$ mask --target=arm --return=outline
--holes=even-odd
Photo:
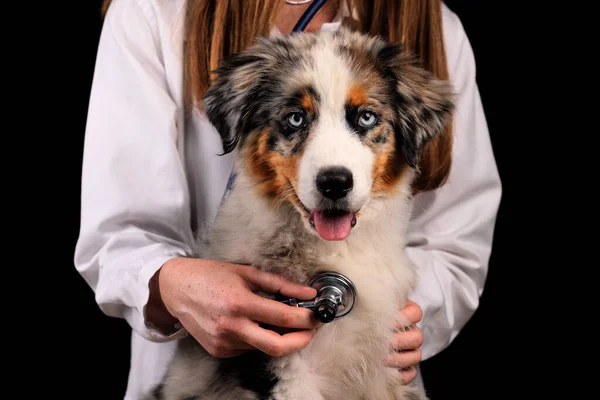
[[[307,346],[318,324],[309,309],[293,308],[254,293],[260,290],[306,299],[314,298],[316,290],[295,284],[278,276],[250,267],[189,257],[194,240],[190,225],[190,205],[187,182],[179,144],[182,135],[177,104],[170,95],[155,18],[148,4],[140,0],[115,0],[111,4],[101,36],[90,102],[84,150],[80,233],[75,252],[75,266],[94,291],[98,305],[105,314],[126,319],[136,333],[150,341],[168,341],[189,333],[212,355],[225,358],[250,349],[258,349],[270,355],[284,355]],[[293,329],[290,333],[280,335],[259,325],[260,323]]]
[[[501,184],[494,158],[485,117],[476,83],[474,54],[466,35],[457,17],[453,15],[456,28],[448,55],[452,83],[458,95],[454,124],[453,162],[448,182],[442,187],[434,191],[418,194],[415,199],[415,206],[407,237],[407,255],[417,266],[420,280],[412,299],[423,309],[421,324],[424,336],[422,348],[423,359],[430,358],[448,346],[472,316],[477,308],[487,274],[496,217],[501,197]]]
[[[102,311],[109,316],[125,318],[137,333],[149,340],[168,340],[178,334],[173,319],[166,313],[157,295],[156,271],[169,259],[188,254],[193,238],[190,226],[190,208],[185,174],[177,143],[181,134],[176,123],[177,107],[169,92],[151,15],[135,1],[114,1],[106,17],[100,39],[89,105],[82,170],[81,223],[74,261],[78,271],[95,292],[97,302]],[[158,325],[167,325],[171,328],[157,329]]]

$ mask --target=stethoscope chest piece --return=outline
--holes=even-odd
[[[317,290],[317,296],[313,299],[309,301],[303,301],[293,298],[284,299],[280,301],[291,306],[307,308],[313,310],[316,319],[321,322],[326,323],[332,322],[335,319],[340,318],[350,313],[357,301],[357,294],[355,286],[350,279],[343,275],[335,272],[323,272],[314,276],[308,284]]]
[[[353,309],[357,295],[355,287],[351,280],[341,274],[332,272],[324,272],[313,277],[309,285],[317,290],[317,296],[314,301],[314,306],[313,310],[317,319],[321,322],[326,323],[330,322],[337,318],[340,318],[346,315]]]

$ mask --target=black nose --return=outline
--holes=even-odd
[[[321,170],[318,174],[316,180],[317,188],[323,196],[334,201],[345,197],[353,187],[353,178],[351,173],[346,167],[329,167]]]

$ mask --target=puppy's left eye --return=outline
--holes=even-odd
[[[359,126],[360,126],[364,128],[369,128],[373,127],[376,123],[377,122],[377,118],[375,114],[366,110],[359,115],[358,122]]]
[[[290,126],[291,127],[295,129],[301,128],[303,125],[305,121],[304,115],[302,113],[298,112],[293,112],[295,113],[290,113],[287,117],[287,121]]]

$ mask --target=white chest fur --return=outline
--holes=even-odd
[[[225,201],[216,222],[201,246],[202,257],[253,265],[265,270],[280,273],[292,280],[305,284],[316,272],[335,271],[343,274],[352,280],[357,290],[357,301],[351,313],[320,328],[307,348],[291,356],[283,357],[272,363],[281,381],[277,389],[281,398],[296,399],[294,391],[301,390],[301,399],[338,398],[360,398],[369,387],[385,384],[383,362],[389,351],[389,341],[401,306],[407,299],[415,283],[414,269],[403,253],[404,235],[411,205],[401,190],[395,198],[372,200],[364,207],[356,227],[348,238],[341,242],[327,242],[308,232],[296,210],[275,210],[264,200],[254,194],[252,186],[242,174],[236,182],[236,186]],[[310,390],[314,390],[314,397],[309,394]],[[376,394],[382,389],[370,391]]]

